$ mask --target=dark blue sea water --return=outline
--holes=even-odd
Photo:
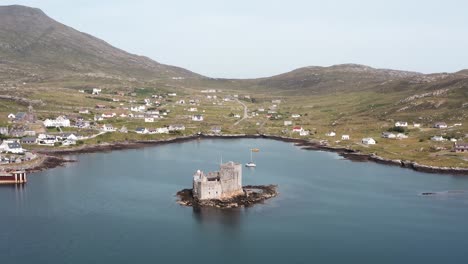
[[[8,186],[0,186],[0,263],[190,263],[383,263],[466,263],[468,258],[468,195],[463,193],[423,197],[418,194],[429,191],[468,190],[468,177],[420,173],[405,169],[369,163],[360,163],[344,160],[332,153],[302,150],[289,143],[259,139],[234,139],[230,140],[203,140],[131,150],[75,156],[80,162],[29,176],[29,182],[23,188]],[[256,170],[244,169],[244,184],[279,184],[280,196],[249,209],[223,210],[207,209],[197,210],[177,205],[175,194],[178,190],[191,187],[192,173],[198,169],[216,170],[222,156],[224,161],[232,160],[245,163],[250,159],[249,148],[258,147],[261,151],[255,154]]]

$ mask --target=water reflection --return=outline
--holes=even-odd
[[[193,217],[200,225],[208,227],[215,225],[221,226],[230,230],[234,231],[238,230],[242,220],[241,218],[243,213],[243,209],[224,209],[201,207],[193,207]]]

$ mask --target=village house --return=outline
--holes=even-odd
[[[168,93],[168,96],[173,97],[177,96],[177,94],[175,93]]]
[[[154,122],[154,118],[152,117],[145,117],[144,122],[149,123],[153,123]]]
[[[94,108],[99,109],[104,109],[108,106],[102,104],[98,104],[94,106],[96,107]]]
[[[372,138],[363,138],[361,142],[366,145],[375,145],[376,143],[376,141]]]
[[[25,130],[22,128],[12,128],[9,133],[9,136],[18,138],[21,137],[25,136]]]
[[[462,126],[462,123],[456,123],[452,126]]]
[[[8,119],[13,120],[17,117],[12,113],[10,113],[7,117]]]
[[[21,144],[36,144],[37,140],[37,138],[35,137],[25,137],[21,139]]]
[[[187,110],[190,112],[197,112],[198,111],[197,108],[193,107],[192,107]]]
[[[81,109],[77,112],[80,114],[89,114],[89,110],[87,109]]]
[[[293,124],[293,122],[291,121],[284,121],[284,126],[289,126]]]
[[[299,135],[302,136],[306,136],[310,135],[310,131],[306,130],[303,130],[299,132]]]
[[[445,141],[446,139],[441,136],[434,136],[430,139],[433,141],[437,141],[440,142],[441,141]]]
[[[300,126],[294,126],[292,129],[293,132],[300,132],[305,130]]]
[[[118,98],[112,98],[112,101],[115,102],[120,102],[120,99]]]
[[[0,145],[0,152],[10,153],[15,154],[23,154],[24,152],[24,150],[21,145],[17,140],[4,140]]]
[[[121,133],[128,133],[128,130],[126,126],[122,126],[122,128],[118,131]]]
[[[407,135],[402,133],[398,133],[396,136],[397,139],[406,139],[409,137]]]
[[[455,138],[450,138],[450,141],[452,142],[456,142],[459,141]]]
[[[389,132],[383,132],[381,136],[383,138],[391,139],[395,139],[396,137],[397,136],[393,133]]]
[[[222,128],[219,126],[215,126],[211,128],[211,132],[215,134],[220,134],[222,132]]]
[[[336,133],[332,131],[325,134],[325,135],[329,137],[333,137],[336,136]]]
[[[168,134],[169,132],[169,131],[168,127],[159,127],[161,128],[156,128],[156,133],[159,134]]]
[[[281,102],[281,100],[277,99],[276,100],[272,100],[272,103],[275,104],[280,104]]]
[[[407,127],[408,125],[408,123],[403,121],[398,121],[395,123],[395,127]]]
[[[112,125],[108,124],[104,124],[103,126],[102,124],[101,130],[105,132],[115,132],[116,130]]]
[[[292,114],[291,117],[294,118],[299,118],[302,116],[299,114]]]
[[[60,116],[55,119],[46,119],[43,123],[45,127],[70,127],[70,121],[67,117],[63,116]]]
[[[350,140],[350,136],[345,134],[343,136],[342,134],[341,140]]]
[[[147,129],[143,127],[139,127],[137,128],[136,128],[135,132],[138,134],[147,134],[149,133],[148,129]]]
[[[235,114],[234,117],[235,118],[239,118],[242,117],[238,114]]]
[[[138,106],[132,106],[130,109],[131,111],[136,112],[144,112],[146,109],[146,107],[142,105]]]
[[[177,103],[183,105],[181,104],[185,104],[185,100],[182,99],[177,102]]]
[[[114,112],[110,113],[112,112],[106,112],[101,114],[102,118],[112,118],[116,116],[117,114]]]
[[[204,120],[203,116],[201,115],[193,115],[192,117],[192,121],[196,121],[199,122]]]
[[[99,115],[95,115],[94,117],[94,121],[102,121],[105,119],[103,117]]]
[[[170,131],[183,131],[185,130],[185,126],[181,124],[171,124],[171,126],[170,124],[168,128],[169,130]]]
[[[454,146],[454,151],[457,152],[468,152],[468,143],[455,143]]]
[[[258,108],[258,112],[264,112],[266,110],[263,108]]]
[[[434,128],[437,128],[442,129],[447,128],[447,124],[444,122],[438,122],[434,124]]]
[[[94,95],[99,95],[100,94],[102,90],[98,88],[93,88],[92,93]]]
[[[419,123],[413,123],[413,127],[416,128],[420,128],[421,126],[421,124]]]

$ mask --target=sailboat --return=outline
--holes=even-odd
[[[260,150],[258,149],[254,148],[256,149],[251,149],[250,151],[250,155],[251,157],[250,162],[246,163],[245,166],[248,167],[256,167],[256,165],[253,161],[253,152],[257,152]]]

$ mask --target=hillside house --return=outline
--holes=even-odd
[[[468,152],[468,143],[455,143],[454,146],[454,151],[457,152]]]
[[[421,124],[419,123],[413,123],[413,127],[416,128],[420,128],[421,126]]]
[[[197,112],[198,111],[197,108],[193,107],[192,107],[187,110],[190,112]]]
[[[15,114],[11,113],[7,116],[8,119],[13,120],[16,118]]]
[[[45,127],[70,127],[70,121],[67,117],[63,116],[60,116],[55,119],[46,119],[43,123]]]
[[[95,105],[95,108],[98,109],[105,109],[106,107],[107,106],[102,104],[99,104]]]
[[[437,141],[440,142],[441,141],[445,141],[446,139],[441,136],[434,136],[430,139],[433,141]]]
[[[101,130],[105,132],[115,132],[116,130],[112,125],[108,124],[104,124],[103,126],[102,124]]]
[[[306,130],[303,130],[299,132],[299,135],[302,136],[306,136],[310,135],[310,131]]]
[[[407,135],[402,133],[398,133],[396,136],[397,139],[406,139],[409,137]]]
[[[170,131],[183,131],[185,130],[185,126],[181,124],[171,124],[171,126],[170,124],[168,128],[169,130]]]
[[[366,145],[375,145],[376,143],[376,141],[372,138],[363,138],[361,142]]]
[[[89,114],[89,110],[87,109],[81,109],[77,112],[80,114]]]
[[[444,122],[438,122],[434,124],[434,128],[436,128],[443,129],[448,127],[446,123]]]
[[[144,122],[147,123],[153,123],[154,122],[154,118],[152,117],[145,117]]]
[[[393,133],[389,132],[383,132],[381,136],[383,138],[391,139],[395,139],[396,137],[397,136]]]
[[[408,125],[408,123],[403,121],[398,121],[395,123],[395,127],[407,127]]]
[[[148,129],[147,129],[143,127],[139,127],[137,128],[136,128],[135,132],[138,134],[147,134],[149,133]]]
[[[294,123],[292,121],[284,121],[284,126],[290,126]]]
[[[25,130],[22,128],[14,128],[10,130],[9,135],[9,136],[18,138],[21,137],[25,136]]]
[[[292,129],[293,132],[300,132],[305,130],[300,126],[294,126]]]
[[[116,116],[117,114],[113,112],[112,113],[110,112],[106,112],[101,114],[102,118],[112,118]]]
[[[100,94],[102,90],[98,88],[93,88],[92,93],[94,95],[99,95]]]
[[[193,115],[192,117],[192,121],[196,121],[199,122],[204,120],[203,116],[201,115]]]
[[[220,134],[222,132],[222,128],[219,126],[215,126],[211,128],[211,132],[215,134]]]
[[[299,118],[302,116],[299,114],[292,114],[291,117],[294,118]]]
[[[332,131],[325,134],[325,135],[329,137],[333,137],[336,136],[336,133]]]
[[[345,134],[343,135],[342,135],[341,139],[344,140],[350,140],[350,136]]]

